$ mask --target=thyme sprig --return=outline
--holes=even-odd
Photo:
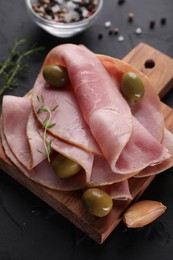
[[[43,51],[43,47],[34,47],[34,46],[30,49],[26,51],[22,52],[23,51],[19,48],[26,44],[28,40],[26,39],[21,39],[16,41],[13,47],[8,49],[8,53],[9,55],[7,59],[0,61],[0,77],[1,81],[0,90],[0,96],[6,89],[10,89],[14,88],[17,83],[17,77],[19,73],[19,72],[23,72],[26,71],[27,65],[25,61],[26,58],[37,52]]]
[[[37,96],[37,99],[40,104],[40,108],[38,109],[37,113],[41,113],[40,112],[46,113],[46,116],[42,123],[43,129],[44,127],[43,140],[44,144],[45,152],[43,152],[39,150],[37,151],[39,152],[45,155],[50,163],[50,159],[51,147],[52,142],[51,140],[47,141],[47,130],[51,128],[57,124],[51,122],[52,117],[52,113],[57,109],[58,105],[50,109],[45,103],[44,97],[42,96]]]

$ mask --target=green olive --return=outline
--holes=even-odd
[[[62,66],[54,65],[48,65],[44,67],[43,72],[43,76],[46,81],[49,85],[57,88],[61,88],[66,86],[67,84],[68,86],[69,80],[68,73],[66,68]]]
[[[144,85],[142,81],[138,75],[132,72],[128,72],[124,74],[122,78],[121,85],[122,89],[122,93],[124,97],[127,101],[128,103],[133,105],[134,104],[142,99],[144,95]]]
[[[82,168],[79,164],[60,154],[57,154],[53,159],[51,163],[54,170],[56,174],[59,178],[65,179],[73,176],[77,174]]]
[[[113,206],[113,202],[111,197],[104,191],[100,189],[96,188],[90,188],[86,190],[85,190],[82,197],[83,202],[87,210],[93,215],[97,217],[103,217],[107,215],[111,210]]]

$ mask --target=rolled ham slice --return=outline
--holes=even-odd
[[[59,46],[52,50],[48,55],[43,66],[50,64],[60,64],[66,66],[68,71],[72,87],[78,102],[80,109],[72,109],[74,114],[73,123],[78,113],[78,118],[81,117],[80,108],[84,118],[88,125],[104,156],[109,163],[113,172],[121,174],[135,174],[149,165],[160,163],[170,156],[168,150],[155,139],[160,139],[163,134],[163,121],[158,127],[156,138],[146,129],[145,124],[141,124],[136,115],[134,117],[129,106],[122,96],[116,83],[118,79],[113,78],[107,71],[96,55],[85,48],[70,44]],[[48,92],[48,87],[43,78],[41,72],[36,81],[33,94],[33,105],[36,113],[38,109],[38,104],[36,96]],[[52,93],[52,98],[48,97],[48,105],[52,99],[60,102],[60,109],[62,114],[68,115],[67,106],[63,107],[66,101],[65,95],[63,101],[59,99],[61,91],[50,90]],[[160,108],[157,103],[158,97],[151,91],[152,100],[156,102],[150,105],[155,107],[154,113],[157,111],[153,125],[157,118],[161,118],[160,113]],[[55,114],[54,121],[59,122],[58,114]],[[59,124],[63,130],[65,118]],[[64,91],[71,92],[71,86]],[[71,142],[70,138],[66,137],[66,142]],[[69,136],[74,134],[74,130],[73,133],[68,132]],[[115,75],[119,74],[115,68]],[[71,103],[70,104],[73,108],[76,106]],[[42,120],[38,114],[37,115],[38,119]],[[81,140],[81,135],[76,135]],[[78,141],[74,143],[78,146]],[[154,152],[150,153],[154,148]],[[72,124],[71,128],[74,129]]]
[[[133,72],[140,76],[144,84],[145,88],[145,94],[141,101],[131,106],[130,107],[131,111],[133,115],[158,141],[161,141],[162,139],[163,134],[164,130],[164,118],[163,116],[161,104],[159,96],[156,94],[154,89],[150,82],[149,78],[147,77],[140,71],[128,64],[115,58],[107,56],[102,55],[98,55],[99,60],[100,60],[112,78],[116,83],[116,85],[119,89],[121,88],[120,84],[123,74],[129,71]]]

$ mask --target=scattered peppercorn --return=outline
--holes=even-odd
[[[103,38],[103,34],[101,33],[98,34],[98,39],[102,39]]]
[[[113,29],[113,33],[116,35],[120,34],[119,33],[119,29],[120,28],[116,27]]]
[[[109,31],[109,35],[112,35],[113,34],[113,30],[112,27]]]
[[[119,34],[119,28],[117,27],[113,28],[112,26],[112,22],[110,21],[106,21],[104,24],[105,28],[108,28],[109,29],[108,32],[109,35],[119,35],[118,38],[116,39],[120,42],[124,41],[124,36]],[[135,16],[133,12],[129,12],[131,13],[128,13],[128,20],[129,22],[133,22]],[[156,22],[153,20],[152,19],[149,23],[149,27],[150,29],[154,29],[155,27]],[[160,23],[161,25],[165,25],[167,21],[168,20],[164,17],[160,18]],[[138,27],[135,30],[136,35],[140,35],[142,32],[142,28]],[[118,4],[121,4],[125,2],[126,1],[120,0],[118,2]],[[99,34],[98,37],[100,39],[104,36],[101,34]]]
[[[167,21],[168,20],[164,17],[162,17],[160,21],[161,25],[165,25]]]
[[[121,5],[125,3],[125,0],[118,0],[118,4]]]
[[[128,16],[128,21],[131,22],[134,20],[134,13],[129,13]]]
[[[153,20],[149,22],[151,23],[149,25],[150,29],[154,29],[155,25],[155,21]]]
[[[96,10],[98,5],[98,0],[61,0],[57,1],[53,0],[38,0],[37,2],[32,5],[33,10],[40,16],[45,19],[56,22],[67,23],[77,22],[86,19],[92,15]]]
[[[109,35],[114,35],[112,34],[117,35],[119,34],[119,28],[117,27],[113,28],[110,28],[108,32]]]

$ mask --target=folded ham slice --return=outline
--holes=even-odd
[[[54,128],[52,133],[66,140],[67,142],[71,142],[71,138],[62,136],[64,133],[64,126],[68,125],[70,115],[77,128],[76,121],[76,117],[81,118],[81,112],[101,150],[111,167],[112,171],[121,174],[127,174],[136,173],[149,165],[160,163],[170,156],[168,150],[155,139],[160,139],[163,134],[163,123],[157,124],[158,128],[157,133],[154,137],[152,132],[151,134],[145,125],[145,121],[141,123],[138,119],[138,112],[135,113],[135,118],[132,114],[129,106],[122,96],[119,89],[119,84],[117,84],[118,77],[115,79],[119,72],[114,68],[115,76],[110,75],[95,54],[85,48],[70,44],[59,46],[52,50],[48,55],[43,66],[50,64],[60,64],[66,66],[68,71],[72,87],[77,99],[77,105],[72,103],[72,99],[68,102],[72,108],[67,111],[66,97],[61,95],[62,91],[54,90],[47,86],[44,80],[41,72],[38,77],[35,84],[33,94],[33,105],[36,113],[38,107],[37,95],[46,94],[48,91],[52,97],[48,96],[47,103],[49,107],[51,105],[50,101],[55,100],[60,103],[59,110],[64,116],[62,122],[60,119],[60,114],[56,113],[53,120],[60,123],[58,131],[62,130],[62,135]],[[160,105],[158,108],[158,97],[151,91],[150,95],[147,94],[145,98],[153,101],[151,108],[154,106],[156,114],[155,113],[153,124],[159,119],[160,123]],[[79,132],[75,137],[81,140],[75,140],[74,144],[79,146],[83,137]],[[69,136],[74,136],[74,123],[69,128],[73,132],[68,131]],[[143,107],[139,105],[140,115],[144,114]],[[63,92],[71,93],[71,85]],[[83,125],[78,125],[79,129],[83,129]],[[38,119],[42,120],[39,114],[37,114]],[[70,113],[72,109],[73,114]],[[148,120],[146,125],[148,126]],[[78,103],[80,107],[79,110]]]
[[[129,185],[127,180],[121,182],[117,183],[116,183],[109,185],[102,186],[101,189],[108,193],[111,197],[112,199],[117,200],[132,200],[133,198],[131,194],[129,189]]]
[[[170,131],[165,128],[164,127],[164,132],[162,142],[165,147],[170,151],[168,152],[172,155],[168,159],[161,163],[157,165],[153,166],[149,166],[144,169],[134,176],[137,177],[144,177],[157,174],[163,172],[163,171],[168,169],[173,166],[173,144],[172,139],[173,141],[173,135]]]
[[[164,127],[164,118],[163,116],[161,104],[159,96],[156,94],[154,89],[150,82],[149,78],[147,77],[141,72],[135,68],[128,64],[124,62],[114,58],[107,56],[102,55],[98,55],[99,60],[100,60],[113,79],[116,83],[116,85],[119,89],[121,88],[120,84],[123,74],[130,71],[135,73],[140,76],[145,86],[145,94],[141,101],[131,106],[130,106],[132,114],[158,141],[161,141],[163,135]]]
[[[50,108],[54,107],[58,104],[58,108],[54,111],[52,119],[53,122],[56,122],[56,124],[53,128],[49,129],[49,132],[56,137],[62,140],[68,140],[68,142],[83,148],[88,151],[101,156],[101,151],[89,128],[84,119],[80,110],[75,96],[73,92],[68,89],[61,89],[61,91],[58,91],[47,86],[47,84],[43,78],[41,71],[36,81],[35,85],[33,89],[33,93],[32,97],[34,110],[38,120],[42,123],[45,118],[45,113],[37,113],[40,108],[40,104],[38,101],[38,97],[44,96],[46,106]]]
[[[44,154],[45,149],[43,142],[43,136],[41,124],[37,121],[31,105],[31,100],[27,98],[23,97],[8,96],[4,96],[3,101],[3,105],[2,107],[3,111],[2,122],[4,134],[9,146],[13,153],[21,164],[26,168],[30,170],[31,169],[38,165],[47,158]],[[86,184],[90,179],[92,169],[94,156],[93,154],[89,153],[82,149],[60,140],[49,134],[47,134],[47,140],[52,140],[52,149],[57,152],[60,153],[81,165],[85,172]],[[14,108],[15,110],[15,118],[14,115]],[[41,151],[42,153],[38,152]]]
[[[100,55],[96,55],[84,47],[70,44],[55,47],[47,56],[35,83],[32,95],[32,101],[27,98],[4,96],[3,102],[1,138],[5,153],[18,169],[35,182],[52,189],[68,191],[92,187],[99,187],[109,193],[113,199],[132,199],[129,188],[128,179],[133,176],[140,177],[159,172],[173,165],[173,156],[172,134],[165,129],[159,98],[154,92],[147,78],[139,71],[127,64],[112,58]],[[45,113],[38,113],[41,105],[38,98],[44,97],[45,105],[51,109],[57,105],[59,106],[52,114],[51,122],[56,123],[52,128],[47,129],[46,140],[51,142],[52,153],[60,153],[82,165],[82,169],[77,175],[65,180],[58,178],[44,154],[37,151],[44,151],[43,134],[44,130],[42,126],[45,119]],[[145,94],[143,100],[131,107],[122,96],[120,82],[123,74],[129,71],[139,74],[145,86]],[[43,68],[49,64],[66,66],[70,79],[70,85],[60,90],[51,88],[42,76]]]
[[[67,182],[60,180],[53,183],[56,177],[46,158],[42,153],[38,152],[38,150],[44,152],[43,137],[43,130],[36,118],[31,106],[31,102],[27,97],[4,96],[3,101],[3,110],[2,125],[4,126],[3,131],[4,138],[3,145],[7,155],[20,170],[25,172],[25,174],[46,187],[46,179],[47,181],[47,186],[55,189],[73,190],[85,186],[90,182],[91,176],[96,169],[93,165],[94,155],[80,148],[65,142],[47,133],[47,140],[52,140],[52,149],[75,161],[81,165],[83,169],[80,179],[79,176],[70,179],[72,180]],[[106,179],[100,177],[99,185],[104,186],[122,180],[121,176],[118,177],[110,171],[107,175]],[[124,197],[130,198],[127,185],[120,189],[126,196]],[[11,117],[14,110],[14,103],[15,105],[15,125]],[[25,112],[25,116],[21,117],[21,108]],[[118,192],[114,192],[117,196],[122,197]],[[109,174],[112,174],[112,179],[110,180]],[[113,190],[109,185],[112,194]],[[100,161],[105,160],[100,157]],[[103,170],[108,170],[109,168],[107,163],[107,169]],[[37,176],[33,177],[35,173]]]
[[[14,165],[18,168],[21,173],[18,174],[23,174],[35,182],[50,189],[66,191],[72,191],[82,189],[86,187],[87,185],[86,174],[85,170],[83,170],[78,174],[68,179],[64,180],[57,177],[49,162],[46,160],[44,160],[39,164],[32,169],[29,170],[25,168],[17,158],[11,149],[7,141],[2,127],[0,127],[0,131],[2,144],[7,157],[9,158]],[[123,200],[132,199],[132,197],[129,188],[128,181],[123,181],[121,182],[109,185],[104,185],[100,188],[104,190],[112,197],[112,199]],[[57,143],[53,142],[55,147]],[[68,147],[69,148],[67,144],[66,149],[69,150]],[[22,102],[26,101],[25,97]],[[73,150],[75,153],[75,148]]]
[[[66,191],[77,190],[83,188],[86,184],[86,178],[84,170],[81,174],[78,174],[72,178],[65,180],[57,178],[54,171],[47,160],[45,160],[41,163],[30,170],[26,169],[18,160],[12,151],[9,146],[2,130],[1,128],[1,136],[2,144],[4,148],[6,155],[12,162],[17,168],[20,171],[19,174],[23,174],[35,182],[41,185],[51,189],[58,190]]]
[[[4,96],[3,98],[2,109],[2,120],[3,130],[7,141],[12,150],[16,157],[20,162],[24,166],[28,169],[30,169],[32,164],[31,159],[31,153],[27,138],[26,137],[26,127],[29,115],[31,108],[31,101],[30,99],[11,96]]]

